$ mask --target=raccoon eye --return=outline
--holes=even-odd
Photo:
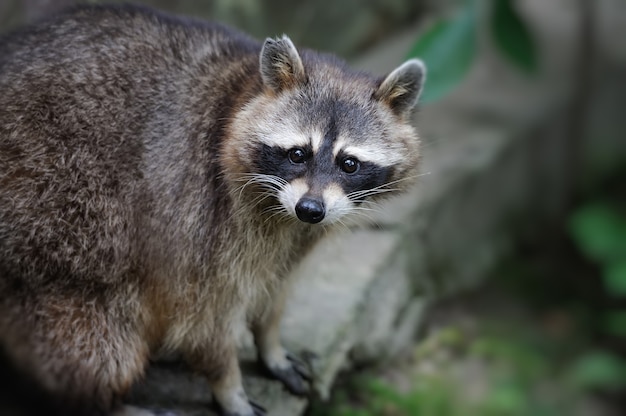
[[[297,164],[304,163],[306,159],[306,154],[304,150],[299,148],[293,148],[295,149],[291,149],[288,153],[288,157],[291,162]]]
[[[357,159],[351,158],[346,158],[342,160],[341,165],[341,169],[345,172],[349,174],[353,174],[354,173],[359,169],[360,165],[359,161]]]

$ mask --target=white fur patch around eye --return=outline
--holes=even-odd
[[[365,144],[361,146],[349,145],[347,139],[341,137],[338,138],[333,147],[333,154],[335,157],[341,152],[356,158],[361,161],[366,162],[371,162],[383,167],[392,166],[397,164],[402,161],[402,157],[397,150],[387,146],[374,146]]]
[[[297,147],[306,147],[310,142],[309,138],[302,134],[295,133],[294,131],[276,130],[269,133],[260,135],[260,141],[264,144],[271,147],[278,147],[287,150]]]
[[[297,178],[288,184],[278,192],[278,198],[279,200],[288,213],[296,217],[295,207],[299,200],[308,192],[309,188],[304,179]]]
[[[271,147],[278,147],[287,150],[297,147],[305,147],[310,145],[314,153],[318,151],[322,144],[323,140],[323,134],[316,130],[313,131],[308,135],[298,132],[295,128],[286,127],[288,128],[278,128],[281,126],[272,126],[275,128],[265,130],[264,134],[259,135],[261,142]]]
[[[326,215],[322,223],[330,224],[335,222],[351,212],[354,205],[346,196],[346,194],[340,186],[336,184],[332,184],[323,191],[323,197],[326,208]]]

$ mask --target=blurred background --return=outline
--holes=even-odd
[[[500,182],[479,206],[467,206],[467,222],[480,221],[506,191],[517,201],[505,223],[507,248],[499,251],[490,269],[470,284],[454,285],[463,273],[448,273],[452,289],[437,297],[420,327],[418,341],[400,357],[343,374],[328,403],[316,403],[308,410],[311,415],[538,416],[576,415],[615,416],[626,414],[626,94],[626,3],[622,0],[486,0],[476,1],[394,0],[292,1],[286,0],[138,1],[170,12],[220,20],[262,38],[286,33],[299,45],[339,54],[357,67],[383,74],[412,55],[424,58],[429,69],[429,79],[417,119],[424,140],[424,166],[434,187],[472,152],[465,145],[478,136],[482,146],[498,148],[506,138],[519,138],[526,145],[510,146],[510,152],[522,152],[527,165],[517,175],[500,178],[497,169],[489,174]],[[0,28],[3,33],[24,23],[42,19],[75,0],[0,0]],[[464,240],[465,227],[455,229],[448,240]],[[449,202],[458,210],[458,201],[451,197]]]
[[[415,23],[427,3],[423,1],[389,0],[348,0],[339,2],[330,0],[313,1],[265,0],[209,0],[205,1],[185,0],[150,0],[133,2],[137,4],[145,4],[170,12],[212,19],[232,24],[261,39],[286,33],[298,44],[317,49],[332,51],[346,57],[354,56],[392,32]],[[77,3],[99,3],[95,1],[57,0],[1,0],[0,5],[0,27],[7,29],[26,21],[31,21],[48,15],[56,10]]]

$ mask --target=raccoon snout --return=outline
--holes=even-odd
[[[319,223],[324,218],[325,214],[325,208],[323,202],[315,199],[309,198],[301,198],[298,202],[295,207],[295,211],[298,218],[302,221],[307,222],[312,224]]]

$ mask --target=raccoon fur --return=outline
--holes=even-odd
[[[308,385],[300,364],[283,349],[279,340],[279,325],[291,269],[328,230],[362,219],[375,202],[406,189],[415,177],[420,143],[409,117],[421,93],[425,70],[420,60],[410,60],[382,78],[351,70],[337,57],[296,49],[288,37],[257,41],[224,25],[170,16],[136,6],[82,6],[5,36],[0,41],[0,344],[10,362],[45,391],[63,415],[107,415],[121,410],[120,398],[142,375],[152,354],[177,351],[192,368],[205,375],[223,414],[246,416],[264,414],[260,407],[250,403],[243,389],[234,333],[239,322],[249,322],[261,363],[294,394],[307,394]]]

